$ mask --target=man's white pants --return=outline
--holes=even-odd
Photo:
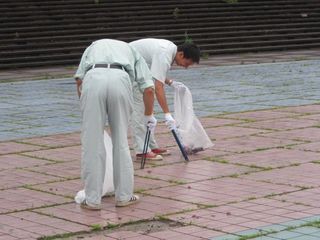
[[[133,146],[136,154],[144,153],[143,152],[143,150],[146,133],[146,126],[144,123],[144,113],[145,107],[144,109],[143,95],[140,90],[137,84],[135,82],[133,85],[133,94],[134,108],[132,116],[131,127],[133,135]],[[150,136],[150,139],[148,151],[149,152],[151,151],[150,148],[153,149],[158,148],[158,146],[155,140],[155,138],[153,132]]]
[[[86,201],[90,204],[100,204],[104,180],[106,155],[104,144],[104,129],[107,117],[111,131],[111,137],[113,145],[113,166],[115,193],[116,200],[121,201],[128,201],[131,197],[133,193],[133,165],[129,149],[127,138],[127,131],[129,122],[132,112],[133,99],[132,98],[132,85],[128,75],[125,71],[117,69],[100,68],[96,68],[89,71],[84,77],[80,102],[83,117],[81,138],[82,144],[82,177],[85,185]]]

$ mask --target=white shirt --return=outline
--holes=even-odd
[[[85,50],[83,54],[78,68],[74,78],[84,79],[84,76],[89,68],[95,64],[111,64],[115,63],[123,66],[128,74],[132,83],[137,82],[141,91],[142,91],[146,88],[154,86],[151,73],[145,61],[141,55],[133,48],[128,44],[124,42],[116,40],[108,39],[102,39],[94,42]]]
[[[142,55],[151,71],[153,78],[160,81],[164,84],[167,74],[167,73],[173,63],[175,56],[177,52],[177,46],[170,41],[162,39],[146,38],[148,39],[143,39],[131,42],[129,45],[132,46]]]

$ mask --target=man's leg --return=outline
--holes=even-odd
[[[137,84],[133,84],[133,98],[134,104],[132,118],[131,122],[133,135],[133,142],[134,148],[136,153],[141,153],[143,152],[144,140],[146,133],[146,127],[144,123],[144,111],[143,94],[141,93]],[[150,139],[148,151],[150,153],[151,149],[158,148],[158,146],[155,140],[154,135],[155,134],[151,134]]]
[[[82,113],[82,132],[81,136],[82,144],[82,160],[81,164],[82,168],[82,177],[85,184],[86,204],[90,207],[98,207],[101,203],[101,197],[105,171],[105,159],[106,155],[105,151],[103,133],[106,120],[106,101],[105,97],[106,85],[104,80],[94,69],[91,72],[87,74],[84,80],[81,98],[80,100]]]
[[[144,143],[146,134],[146,127],[144,123],[144,110],[143,95],[140,91],[137,84],[136,83],[133,87],[134,110],[131,121],[131,126],[133,138],[133,146],[138,160],[142,158],[143,154]],[[153,132],[150,136],[149,145],[147,152],[146,159],[151,160],[161,160],[163,159],[161,155],[158,155],[162,153],[156,153],[152,151],[157,150],[161,150],[156,142]]]
[[[117,202],[129,202],[133,195],[133,183],[134,185],[133,165],[128,144],[127,133],[129,121],[131,117],[133,104],[132,95],[132,86],[129,77],[125,72],[121,70],[109,69],[107,74],[110,78],[110,83],[107,94],[107,113],[110,127],[113,146],[113,159],[114,175],[115,197]]]

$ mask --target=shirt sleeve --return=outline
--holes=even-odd
[[[85,74],[88,67],[89,67],[87,61],[87,57],[89,50],[91,46],[90,46],[88,47],[87,47],[82,56],[81,59],[80,63],[76,72],[74,76],[74,79],[80,78],[79,79],[83,80]]]
[[[153,78],[164,83],[166,79],[167,73],[171,66],[171,64],[170,60],[165,52],[160,52],[158,53],[153,55],[151,67],[151,71]]]
[[[135,63],[135,81],[137,82],[141,92],[145,91],[143,90],[149,87],[153,87],[154,89],[154,83],[152,79],[152,75],[144,59],[143,59],[139,54]]]

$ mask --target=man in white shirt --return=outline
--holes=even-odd
[[[82,149],[81,174],[84,181],[86,199],[82,202],[81,207],[93,210],[97,210],[101,209],[101,201],[105,171],[106,154],[104,144],[104,129],[107,118],[110,126],[113,148],[113,166],[116,206],[120,207],[129,205],[138,201],[139,197],[133,194],[133,165],[128,145],[127,136],[127,131],[130,118],[133,110],[132,85],[134,82],[143,94],[145,127],[148,126],[153,132],[157,120],[153,117],[154,85],[150,71],[145,61],[138,52],[126,43],[121,41],[107,39],[103,39],[94,42],[85,50],[75,76],[82,114],[82,131],[81,135]]]
[[[166,84],[171,85],[173,81],[167,78],[167,73],[174,62],[179,66],[187,68],[195,63],[199,63],[200,57],[200,50],[195,44],[187,43],[177,46],[170,41],[162,39],[147,38],[131,42],[129,45],[133,47],[142,55],[151,71],[155,86],[155,91],[158,102],[165,115],[166,125],[171,129],[175,129],[175,121],[170,113],[166,98],[164,86]],[[141,118],[143,111],[143,103],[141,94],[135,83],[134,88],[134,109],[133,118],[131,123],[133,132],[133,141],[137,159],[141,159],[143,156],[143,148],[146,129]],[[168,150],[160,148],[156,142],[153,134],[150,135],[150,147],[146,155],[146,159],[151,160],[163,160],[162,155],[170,154]]]

